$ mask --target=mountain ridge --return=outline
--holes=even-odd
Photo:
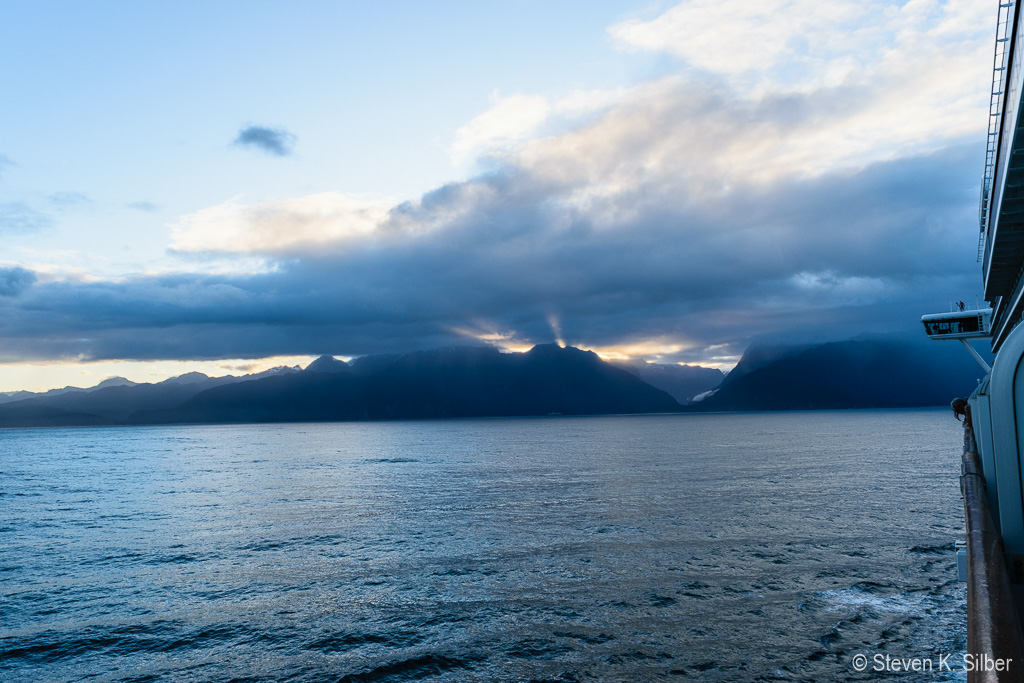
[[[124,384],[40,395],[0,404],[0,427],[261,422],[274,422],[465,417],[674,412],[682,409],[674,398],[630,373],[606,363],[593,352],[552,344],[536,346],[525,353],[504,353],[490,346],[460,346],[402,354],[364,357],[348,363],[323,355],[301,371],[287,369],[250,376],[211,378],[196,372],[155,384]]]
[[[428,351],[420,351],[361,364],[363,368],[334,366],[334,372],[304,371],[298,375],[223,386],[204,391],[172,410],[139,413],[131,419],[140,423],[193,423],[314,421],[524,416],[664,412],[676,412],[682,408],[670,395],[607,363],[592,352],[554,345],[539,345],[524,353],[502,353],[490,347],[450,347]]]
[[[861,339],[815,345],[750,347],[729,375],[708,368],[603,361],[595,352],[545,343],[522,353],[505,353],[489,346],[458,346],[403,354],[371,355],[347,362],[323,355],[303,369],[279,368],[251,375],[216,378],[193,372],[155,384],[138,384],[117,378],[90,389],[66,388],[0,403],[0,427],[276,422],[522,416],[907,407],[946,404],[954,397],[970,394],[983,372],[963,350],[952,345]],[[702,399],[685,406],[700,388]]]

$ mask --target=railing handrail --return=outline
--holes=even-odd
[[[961,482],[966,523],[968,562],[968,651],[976,662],[987,656],[988,661],[1011,659],[1008,669],[1001,671],[980,671],[976,669],[968,673],[968,683],[1003,683],[1024,681],[1024,634],[1017,610],[1000,535],[996,530],[988,502],[984,477],[977,451],[968,411],[966,420]]]

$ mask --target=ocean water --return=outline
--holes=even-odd
[[[853,669],[854,653],[935,660],[965,650],[965,589],[956,580],[952,542],[963,535],[958,483],[961,433],[946,409],[231,426],[0,430],[0,681],[651,681],[874,680],[893,675]],[[901,681],[963,679],[957,671],[898,675]]]

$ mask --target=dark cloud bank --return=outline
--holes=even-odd
[[[468,342],[456,329],[512,332],[529,343],[552,341],[551,319],[558,320],[565,342],[584,347],[605,347],[656,338],[684,340],[689,348],[661,361],[695,361],[742,352],[752,341],[813,342],[848,338],[862,333],[918,335],[920,314],[944,309],[948,300],[974,297],[978,279],[973,257],[978,148],[969,144],[931,155],[874,165],[859,171],[724,193],[712,202],[657,194],[646,185],[618,202],[629,209],[611,230],[596,223],[592,212],[568,209],[558,199],[566,189],[511,165],[484,177],[446,186],[393,210],[379,239],[282,256],[277,272],[246,276],[178,275],[93,283],[37,282],[22,268],[0,272],[0,334],[5,361],[77,356],[94,359],[192,359],[326,353],[349,355],[402,351]]]
[[[23,292],[36,281],[36,277],[34,273],[23,268],[17,267],[11,268],[0,268],[0,296],[9,297],[15,296]]]

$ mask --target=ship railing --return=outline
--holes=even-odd
[[[997,24],[996,39],[993,61],[993,72],[990,96],[989,117],[986,154],[979,210],[979,220],[980,230],[977,261],[981,261],[985,250],[991,200],[992,181],[994,177],[1004,96],[1006,85],[1006,72],[1007,66],[1005,61],[1007,46],[1009,41],[1010,13],[1016,1],[1000,2]]]
[[[988,501],[985,482],[969,417],[965,425],[964,447],[961,482],[967,535],[967,600],[968,618],[967,649],[974,662],[1011,660],[1008,668],[1001,671],[974,669],[968,672],[968,683],[992,683],[1024,680],[1024,634],[1017,610],[1001,537],[996,528]]]

